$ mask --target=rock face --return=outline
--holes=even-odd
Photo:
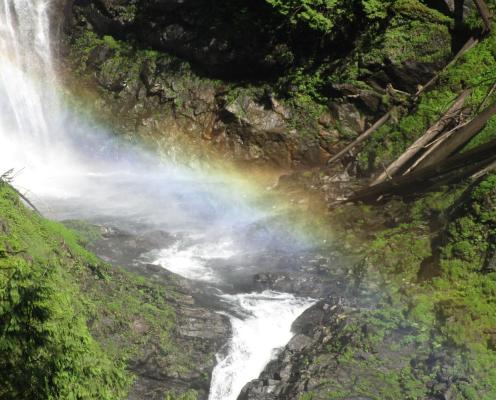
[[[324,166],[331,156],[365,129],[392,104],[404,104],[404,92],[415,92],[418,84],[426,83],[448,59],[451,48],[450,19],[415,0],[391,9],[392,18],[375,33],[366,31],[373,25],[361,20],[360,2],[355,1],[342,24],[324,35],[306,26],[292,26],[287,19],[266,1],[247,2],[236,0],[213,2],[205,0],[172,1],[76,0],[66,6],[64,59],[69,68],[78,71],[78,79],[67,83],[78,91],[81,87],[92,92],[94,112],[125,136],[147,138],[174,157],[185,158],[195,162],[220,156],[244,166],[268,166],[281,170]],[[452,16],[447,7],[441,10]],[[347,39],[349,46],[342,48]]]
[[[126,39],[132,36],[142,45],[152,47],[161,51],[168,52],[193,62],[212,74],[224,77],[252,76],[261,73],[271,73],[284,65],[284,57],[278,59],[277,54],[283,52],[281,38],[271,37],[271,25],[282,21],[272,11],[270,6],[264,2],[256,2],[251,8],[238,1],[213,3],[205,0],[171,1],[154,0],[143,2],[116,0],[108,0],[101,2],[82,0],[75,0],[74,7],[83,7],[86,18],[98,34],[109,35],[122,39]],[[247,42],[243,34],[236,34],[233,30],[236,24],[243,26],[248,22],[244,19],[254,15],[265,16],[263,21],[252,20],[251,40]],[[247,10],[250,14],[243,17],[242,10]],[[230,14],[235,20],[227,19]]]
[[[100,237],[89,244],[89,248],[103,259],[116,265],[120,265],[134,273],[141,275],[172,289],[174,296],[167,300],[173,306],[176,316],[174,333],[170,339],[174,348],[181,351],[170,351],[159,342],[160,338],[149,340],[136,356],[129,360],[129,369],[135,374],[136,379],[129,395],[130,400],[150,399],[155,400],[163,400],[165,393],[184,393],[191,389],[197,391],[199,400],[207,400],[212,370],[216,364],[215,356],[225,344],[230,334],[230,324],[227,317],[216,312],[207,304],[203,304],[201,299],[192,295],[195,291],[191,283],[159,266],[137,262],[141,255],[173,241],[172,237],[164,232],[152,232],[140,235],[134,234],[109,227],[99,226],[91,229],[97,229]],[[130,328],[144,335],[149,333],[149,328],[144,321],[136,319]],[[77,228],[77,223],[69,222],[67,224]]]
[[[177,300],[175,307],[177,311],[177,323],[178,329],[175,335],[175,345],[179,346],[190,364],[185,370],[175,368],[176,364],[181,361],[171,357],[159,347],[152,344],[143,350],[141,354],[130,362],[129,369],[135,373],[137,378],[129,395],[130,400],[152,399],[163,400],[164,393],[169,392],[183,393],[190,389],[197,390],[199,400],[207,400],[211,374],[215,364],[215,355],[226,342],[230,332],[230,326],[227,318],[198,305],[191,297],[186,294]]]
[[[381,328],[365,315],[375,312],[374,308],[359,307],[339,298],[330,298],[321,301],[302,314],[293,324],[292,328],[295,335],[274,361],[270,362],[259,377],[246,385],[237,400],[296,400],[304,398],[319,399],[337,398],[350,400],[375,399],[393,399],[408,398],[414,393],[422,399],[456,399],[454,384],[464,380],[462,376],[454,376],[452,371],[456,356],[450,351],[434,351],[428,346],[411,343],[401,345],[413,332],[410,328],[392,330],[382,336],[380,342],[374,342],[373,338]],[[403,384],[419,385],[419,381],[430,375],[432,380],[417,388],[411,387],[402,387]],[[409,378],[411,372],[414,378]],[[406,374],[402,379],[401,374]]]
[[[177,311],[177,331],[174,338],[175,343],[188,359],[188,368],[178,369],[174,366],[182,361],[169,356],[160,346],[154,346],[153,343],[143,350],[141,354],[130,362],[130,370],[134,372],[137,377],[129,396],[130,400],[152,399],[163,400],[164,393],[169,392],[183,393],[190,389],[197,390],[199,400],[207,400],[211,374],[215,364],[215,355],[226,342],[230,332],[230,326],[227,318],[197,304],[191,296],[185,294],[178,298],[174,306]]]

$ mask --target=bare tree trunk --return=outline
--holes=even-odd
[[[404,171],[402,175],[406,175],[410,173],[418,167],[422,163],[434,153],[451,135],[462,127],[468,123],[463,123],[458,125],[452,129],[444,133],[437,138],[426,147],[428,147],[426,151],[405,171]]]
[[[351,150],[366,139],[373,133],[379,129],[382,126],[390,119],[391,115],[391,110],[390,110],[378,120],[368,129],[363,133],[354,141],[347,146],[339,152],[328,161],[328,165],[332,164],[342,158],[345,154]]]
[[[491,13],[484,0],[473,0],[483,21],[484,24],[485,32],[490,32],[492,27],[491,26]]]
[[[432,126],[425,132],[425,134],[416,141],[398,158],[391,164],[386,169],[372,184],[373,185],[381,183],[390,177],[393,176],[420,151],[446,128],[449,124],[459,113],[461,111],[466,100],[471,91],[466,89],[455,101],[445,114]]]
[[[434,165],[420,169],[404,176],[400,176],[388,181],[361,190],[346,200],[351,202],[364,201],[369,201],[374,202],[379,198],[386,195],[404,195],[422,192],[447,183],[460,180],[486,170],[496,162],[496,140],[491,141],[465,153],[444,160]]]
[[[442,145],[438,145],[434,150],[430,152],[428,157],[424,157],[423,160],[415,165],[414,169],[423,168],[437,163],[447,158],[464,146],[478,133],[482,130],[490,118],[496,114],[496,103],[493,103],[469,122],[453,132],[452,134],[448,136]]]

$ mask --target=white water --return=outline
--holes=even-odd
[[[160,163],[157,158],[137,148],[120,144],[104,131],[91,129],[61,107],[57,94],[57,83],[50,38],[50,0],[0,0],[0,174],[12,168],[19,172],[14,183],[28,194],[47,215],[58,218],[84,218],[103,223],[111,221],[130,229],[188,232],[199,240],[179,241],[171,247],[157,250],[155,263],[186,277],[215,283],[223,280],[222,272],[215,266],[218,261],[233,262],[250,249],[240,249],[233,239],[237,230],[264,218],[264,213],[241,200],[241,194],[234,194],[224,183],[210,180],[208,176],[175,165]],[[291,337],[290,324],[312,302],[307,299],[298,299],[285,293],[265,292],[220,296],[236,311],[230,316],[233,334],[226,357],[219,356],[219,362],[213,373],[210,400],[230,400],[236,398],[244,384],[258,376],[277,348],[283,346]]]
[[[167,248],[161,249],[152,264],[161,266],[173,272],[190,279],[214,282],[218,282],[221,278],[217,275],[215,268],[208,266],[212,260],[225,260],[233,257],[236,253],[233,241],[229,239],[220,239],[212,241],[205,241],[204,236],[199,237],[204,240],[199,242],[195,239],[193,243],[186,241],[179,241]]]
[[[285,345],[292,337],[290,329],[292,322],[306,309],[312,305],[314,301],[310,299],[297,298],[290,294],[266,291],[261,293],[257,293],[230,295],[222,295],[223,300],[235,305],[245,318],[230,316],[233,333],[228,354],[218,358],[218,363],[213,373],[209,400],[235,400],[246,383],[257,378],[265,366],[275,354],[275,350]]]

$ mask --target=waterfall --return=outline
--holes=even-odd
[[[47,161],[60,129],[57,119],[58,111],[57,97],[55,93],[56,81],[52,63],[52,54],[50,40],[49,9],[50,3],[46,1],[32,0],[3,0],[0,4],[0,105],[1,109],[0,120],[1,139],[0,154],[0,165],[3,169],[10,168],[38,167]]]
[[[58,97],[58,85],[53,60],[50,23],[51,2],[47,0],[0,0],[0,174],[12,169],[22,172],[15,178],[15,185],[22,190],[29,190],[29,195],[47,216],[59,219],[74,218],[112,225],[125,230],[181,232],[183,240],[171,246],[156,249],[155,263],[189,278],[202,280],[219,288],[241,268],[246,277],[254,273],[244,261],[257,252],[270,251],[276,240],[266,237],[252,243],[241,235],[271,213],[249,204],[238,187],[234,190],[219,177],[213,177],[203,172],[168,163],[136,146],[124,145],[107,132],[84,123],[65,109]],[[291,338],[290,324],[313,301],[308,299],[299,299],[289,294],[271,292],[224,294],[218,289],[220,300],[229,304],[233,312],[229,316],[234,330],[227,353],[220,355],[213,377],[210,400],[234,400],[246,382],[257,377],[278,347],[282,346]],[[293,251],[299,247],[294,239],[285,245]],[[252,256],[254,265],[258,263],[256,256]]]

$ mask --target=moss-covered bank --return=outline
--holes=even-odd
[[[378,273],[383,281],[384,298],[378,305],[378,309],[351,320],[344,333],[355,332],[356,340],[346,341],[347,345],[337,353],[347,363],[358,364],[360,372],[370,368],[386,371],[392,382],[385,384],[387,394],[377,392],[373,398],[432,398],[434,385],[440,385],[452,399],[493,399],[496,395],[496,376],[492,367],[496,362],[495,332],[496,320],[496,276],[494,266],[494,243],[496,224],[496,174],[491,174],[472,183],[461,184],[427,195],[408,203],[397,200],[390,201],[382,207],[353,205],[337,210],[333,216],[344,241],[351,241],[363,256],[365,268],[371,276]],[[359,349],[367,348],[369,352],[375,346],[379,346],[378,354],[387,356],[362,360]],[[393,372],[394,366],[390,365],[389,352],[404,360],[404,367]],[[363,386],[362,395],[370,394],[370,384],[358,373],[356,379]],[[368,325],[368,333],[363,335],[363,325]],[[376,377],[371,379],[388,382],[385,378]]]
[[[24,206],[14,191],[6,183],[0,183],[0,399],[124,399],[141,373],[136,363],[150,348],[155,349],[151,357],[162,357],[156,365],[165,376],[180,376],[197,367],[194,352],[204,353],[202,363],[208,364],[214,355],[203,345],[195,350],[195,345],[188,346],[179,340],[176,326],[181,299],[185,297],[173,279],[154,283],[149,280],[104,263],[81,246],[86,239],[98,239],[99,229],[85,229],[85,235],[81,236],[58,223],[46,220]],[[165,386],[150,398],[163,398],[168,386],[171,392],[166,399],[176,398],[174,392],[182,387],[164,377]],[[190,382],[185,384],[202,390],[208,389],[209,374],[203,377],[203,382]],[[197,398],[183,387],[185,399]]]

